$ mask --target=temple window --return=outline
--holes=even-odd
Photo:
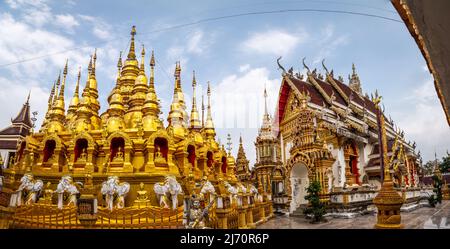
[[[85,139],[78,139],[76,142],[74,153],[75,157],[75,162],[80,161],[86,161],[87,159],[87,153],[88,141]]]
[[[349,161],[350,171],[355,177],[356,183],[359,184],[360,184],[359,176],[358,161],[358,152],[355,144],[353,143],[347,145],[347,152],[349,156]]]
[[[227,170],[227,161],[226,157],[222,157],[222,163],[221,167],[222,173],[226,174]]]
[[[124,139],[120,137],[116,137],[111,140],[110,151],[110,161],[114,161],[123,160],[124,158],[124,151],[125,143]]]
[[[207,153],[207,165],[208,167],[212,167],[214,161],[213,160],[213,153],[209,151]]]
[[[168,143],[166,139],[164,138],[158,138],[160,137],[156,138],[154,142],[155,152],[155,160],[158,158],[167,160],[168,152]]]
[[[47,162],[54,157],[54,151],[56,147],[56,142],[53,140],[50,140],[46,141],[44,149],[43,162]]]
[[[7,168],[12,166],[14,162],[15,152],[9,152],[8,157],[8,161],[6,165],[4,166]]]
[[[196,154],[195,153],[195,147],[191,145],[189,145],[187,149],[188,155],[187,157],[188,161],[192,166],[193,167],[195,167]]]

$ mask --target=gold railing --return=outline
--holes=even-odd
[[[158,207],[143,207],[139,208],[133,207],[129,207],[121,209],[117,209],[110,211],[104,208],[99,208],[97,215],[97,219],[94,228],[110,229],[119,228],[131,228],[136,229],[140,228],[145,229],[165,229],[184,228],[182,223],[183,219],[183,208],[181,207],[175,210],[165,209]]]
[[[227,228],[230,229],[238,229],[239,227],[239,214],[237,210],[236,209],[232,209],[228,215],[227,222]]]
[[[98,211],[96,215],[97,219],[95,223],[91,228],[108,229],[116,229],[135,228],[152,229],[183,228],[183,208],[181,207],[175,210],[164,209],[157,207],[145,207],[139,208],[131,207],[110,211],[107,209],[99,207]],[[34,204],[29,206],[21,206],[17,208],[12,218],[11,228],[33,228],[56,229],[75,229],[86,228],[80,222],[77,215],[77,207],[65,207],[59,210],[56,205],[40,204]]]
[[[261,208],[259,206],[255,206],[252,210],[253,216],[253,221],[256,223],[260,221],[261,219]]]
[[[77,218],[77,211],[76,207],[65,207],[61,210],[55,205],[34,204],[29,206],[21,206],[16,209],[15,213],[12,218],[11,228],[35,228],[58,229],[70,229],[83,228]]]

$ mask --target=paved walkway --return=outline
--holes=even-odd
[[[317,224],[310,224],[308,220],[302,217],[278,216],[257,227],[261,229],[287,229],[291,228],[296,229],[372,229],[376,221],[376,214],[368,214],[349,219],[341,218],[335,218],[327,217],[328,222]],[[407,229],[450,229],[450,201],[444,201],[435,208],[427,207],[423,207],[410,212],[402,212],[402,222]]]

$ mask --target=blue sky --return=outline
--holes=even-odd
[[[106,99],[115,82],[117,59],[120,51],[128,49],[130,27],[136,24],[138,53],[142,44],[146,47],[148,64],[150,51],[154,49],[157,62],[156,71],[156,91],[162,102],[163,112],[162,117],[166,119],[173,92],[173,71],[175,62],[180,60],[182,67],[182,83],[190,111],[192,91],[191,84],[192,70],[196,70],[198,105],[200,109],[201,94],[206,92],[206,82],[211,81],[213,93],[212,106],[214,119],[221,142],[225,144],[227,132],[232,134],[233,154],[237,152],[239,135],[242,134],[247,155],[253,165],[255,158],[254,142],[264,109],[263,90],[266,85],[269,96],[269,110],[274,113],[281,77],[276,65],[276,58],[283,55],[282,64],[287,68],[293,66],[295,70],[302,70],[301,60],[304,56],[309,66],[322,70],[320,62],[325,58],[327,67],[347,79],[354,61],[362,83],[363,92],[371,93],[378,89],[383,96],[386,112],[406,134],[407,139],[415,140],[425,160],[433,159],[435,150],[440,158],[450,146],[450,131],[434,89],[432,78],[425,65],[425,61],[403,23],[378,18],[356,15],[307,11],[245,16],[224,19],[172,29],[163,29],[205,19],[251,12],[298,9],[336,10],[371,14],[401,20],[388,0],[344,1],[121,1],[4,0],[0,4],[0,102],[2,109],[0,116],[0,127],[8,125],[10,118],[15,115],[31,89],[31,109],[39,112],[37,126],[41,125],[51,85],[68,57],[70,66],[66,94],[66,105],[72,96],[78,66],[82,66],[82,84],[86,79],[86,70],[90,54],[98,47],[97,79],[99,83],[101,112],[107,109]]]

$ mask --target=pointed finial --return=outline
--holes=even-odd
[[[240,133],[240,137],[239,140],[241,146],[243,142],[242,138],[242,135]]]
[[[192,86],[195,90],[196,85],[195,70],[193,70],[193,77],[192,82]]]
[[[204,94],[202,94],[202,107],[201,105],[202,113],[202,127],[204,127],[204,113],[205,109],[204,102]]]
[[[30,94],[31,96],[31,91],[30,89],[28,96],[27,97],[26,104],[29,104]]]
[[[89,63],[88,68],[88,75],[90,76],[92,73],[93,66],[92,68],[93,64],[93,58],[91,54]]]
[[[66,76],[68,72],[68,59],[66,59],[65,65],[63,73],[64,76]]]
[[[265,111],[264,115],[266,115],[267,117],[268,113],[267,100],[268,95],[267,94],[266,87],[265,85],[264,90],[265,105]]]
[[[131,35],[130,49],[128,54],[127,59],[134,60],[136,59],[135,48],[135,38],[136,32],[136,28],[133,24],[132,29],[130,33]]]
[[[92,69],[91,73],[94,77],[95,76],[96,70],[96,62],[97,58],[96,51],[97,53],[97,48],[95,48],[94,53],[92,57],[92,67],[91,71]]]
[[[120,72],[122,65],[122,51],[120,51],[119,58],[117,64],[117,66]]]
[[[354,76],[356,74],[356,70],[355,65],[356,64],[352,63],[352,71]]]
[[[74,96],[78,96],[79,94],[79,84],[81,76],[81,67],[79,67],[78,75],[77,77],[77,81],[74,93]]]
[[[150,62],[150,66],[153,67],[155,66],[155,64],[154,51],[152,50],[151,58]]]
[[[146,70],[143,68],[145,67],[144,63],[145,65],[145,48],[143,44],[142,46],[141,57],[141,61],[140,70],[142,71]]]

